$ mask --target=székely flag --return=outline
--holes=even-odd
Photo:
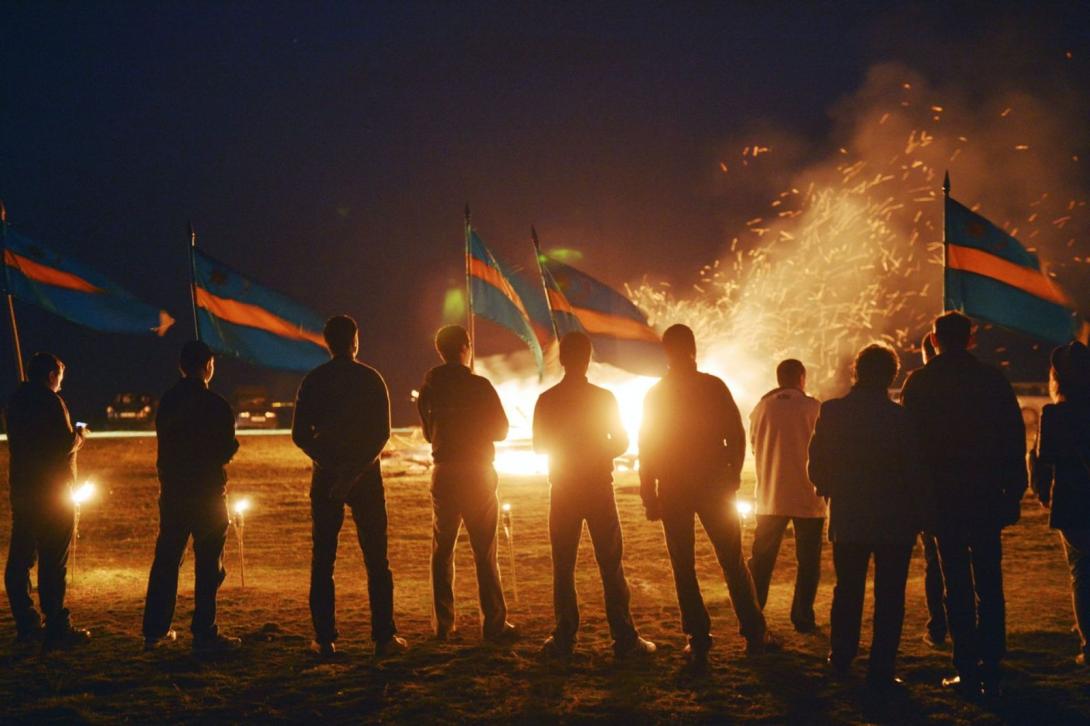
[[[3,235],[3,282],[6,292],[23,301],[33,304],[74,323],[102,332],[139,334],[148,333],[165,334],[175,321],[166,311],[145,303],[97,272],[7,228]]]
[[[324,318],[279,293],[260,285],[194,247],[192,253],[199,338],[217,352],[234,356],[259,365],[293,371],[308,371],[329,359],[323,336]]]
[[[1058,345],[1070,342],[1080,329],[1074,302],[1043,269],[1037,256],[1029,251],[1016,239],[947,195],[945,205],[945,232],[944,307],[948,310],[958,310],[969,316],[1026,334]]]
[[[526,343],[535,359],[540,372],[544,369],[542,348],[536,335],[529,315],[521,297],[501,269],[496,259],[472,227],[467,227],[467,272],[470,282],[472,314],[477,314],[513,332]]]

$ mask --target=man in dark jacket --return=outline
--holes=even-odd
[[[72,627],[68,610],[64,606],[68,558],[74,527],[74,509],[70,494],[76,471],[76,453],[84,444],[84,429],[73,428],[66,405],[60,394],[66,366],[55,356],[48,353],[36,353],[29,364],[29,380],[23,383],[9,401],[6,413],[9,448],[10,494],[12,509],[12,529],[5,575],[5,585],[17,631],[18,643],[29,644],[42,641],[45,650],[74,646],[90,640],[89,631]],[[30,594],[30,571],[38,560],[38,584],[41,615],[35,610]]]
[[[773,646],[757,598],[754,583],[742,555],[741,525],[735,502],[745,450],[745,436],[740,414],[727,386],[717,377],[697,371],[695,339],[691,330],[683,325],[673,325],[662,335],[669,368],[667,375],[646,394],[640,438],[640,466],[641,494],[648,520],[661,520],[675,578],[683,629],[689,640],[684,653],[697,668],[705,664],[712,642],[709,619],[695,574],[694,517],[698,515],[712,543],[725,577],[741,631],[747,642],[747,653],[754,654]]]
[[[1001,371],[983,364],[968,352],[971,336],[971,320],[953,311],[935,319],[932,336],[938,355],[908,378],[902,392],[902,401],[914,424],[934,489],[933,500],[937,506],[928,525],[936,536],[945,586],[947,618],[957,676],[945,679],[943,683],[972,696],[981,690],[997,696],[999,688],[999,664],[1005,653],[1005,606],[1001,567],[1001,529],[1019,519],[1020,502],[1027,485],[1024,424],[1017,398]]]
[[[559,343],[559,359],[566,372],[561,382],[540,395],[534,410],[533,433],[535,451],[549,455],[550,504],[549,528],[553,562],[556,628],[544,644],[543,651],[553,657],[567,657],[573,650],[580,621],[575,584],[575,567],[584,519],[589,530],[602,579],[610,631],[617,657],[654,653],[655,645],[639,636],[633,624],[629,606],[630,595],[622,561],[622,537],[613,488],[613,460],[627,449],[630,440],[623,426],[617,401],[610,391],[588,383],[586,375],[592,351],[590,339],[581,332],[566,334]]]
[[[854,386],[846,397],[823,402],[809,448],[808,474],[819,495],[830,500],[829,536],[837,579],[832,603],[829,664],[841,673],[847,671],[858,650],[869,559],[874,556],[874,624],[867,678],[870,685],[881,688],[900,684],[895,677],[895,661],[903,626],[905,589],[910,560],[921,518],[918,504],[927,488],[912,427],[902,407],[889,400],[887,391],[900,365],[894,350],[874,344],[860,351],[853,366]]]
[[[191,627],[195,652],[217,652],[238,649],[241,640],[221,633],[216,622],[216,594],[226,575],[222,558],[229,522],[225,497],[227,477],[225,467],[238,449],[233,413],[227,401],[207,387],[215,371],[213,351],[203,342],[191,341],[183,345],[178,363],[182,378],[162,396],[155,419],[158,448],[157,469],[160,482],[160,526],[147,591],[143,628],[146,651],[176,640],[176,632],[170,628],[176,603],[179,570],[189,538],[193,540],[195,580],[195,604]]]
[[[425,437],[432,445],[434,466],[432,479],[433,533],[431,566],[435,632],[440,641],[451,637],[455,631],[453,583],[454,575],[454,549],[461,524],[465,522],[476,566],[483,634],[486,640],[508,643],[517,637],[515,627],[506,621],[507,610],[497,563],[497,530],[498,522],[497,477],[493,466],[495,442],[507,438],[508,421],[496,391],[486,378],[472,374],[468,366],[471,357],[469,336],[461,326],[447,326],[437,331],[435,346],[444,363],[428,372],[419,393],[418,406]]]
[[[311,649],[321,657],[333,656],[338,635],[335,619],[334,561],[346,503],[351,509],[366,568],[371,616],[371,633],[376,655],[382,656],[404,651],[408,643],[398,635],[393,616],[393,581],[387,555],[387,512],[379,458],[390,436],[390,408],[387,387],[377,370],[356,360],[359,344],[357,323],[349,316],[335,316],[327,322],[323,332],[332,359],[309,372],[298,389],[291,439],[314,463],[310,490],[313,545],[309,602],[316,635]]]

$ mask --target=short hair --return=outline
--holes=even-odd
[[[696,346],[694,333],[688,326],[681,324],[676,324],[671,326],[663,333],[662,342],[664,350],[669,358],[695,357],[696,351]]]
[[[1056,384],[1056,391],[1061,399],[1071,401],[1090,401],[1090,350],[1078,340],[1054,349],[1050,359],[1052,376]]]
[[[330,353],[335,355],[345,353],[350,353],[358,332],[358,326],[354,319],[346,315],[337,315],[328,319],[323,330],[323,335]]]
[[[465,328],[459,325],[448,325],[439,329],[435,337],[435,348],[445,362],[456,362],[460,361],[462,349],[470,344],[469,336]]]
[[[940,347],[946,350],[965,350],[968,346],[972,329],[972,322],[969,318],[957,311],[950,311],[934,319],[933,330]]]
[[[590,338],[584,333],[577,331],[566,333],[561,339],[559,345],[559,358],[561,365],[566,368],[570,366],[585,367],[589,364],[592,352],[592,344]]]
[[[214,356],[213,352],[207,344],[199,340],[192,340],[187,342],[182,346],[179,358],[179,369],[188,376],[194,376],[202,372],[206,365]]]
[[[857,355],[852,365],[852,374],[856,384],[861,386],[888,389],[899,371],[900,363],[897,353],[887,345],[881,344],[872,344],[863,348]]]
[[[46,382],[52,373],[58,373],[64,369],[65,365],[56,355],[46,352],[37,352],[32,357],[29,363],[27,374],[29,380],[36,382]]]
[[[778,364],[776,371],[776,376],[779,387],[793,387],[799,385],[806,374],[806,369],[802,362],[796,359],[787,359]]]

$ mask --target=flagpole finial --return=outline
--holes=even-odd
[[[943,190],[945,196],[949,196],[951,186],[950,183],[950,178],[948,170],[944,174]]]

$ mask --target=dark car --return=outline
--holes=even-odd
[[[118,429],[149,429],[154,427],[157,399],[149,394],[125,392],[116,395],[105,408],[108,427]]]
[[[266,389],[258,386],[241,386],[235,389],[234,398],[234,405],[237,427],[243,429],[271,429],[289,427],[291,423],[291,413],[285,414],[282,407],[274,406]]]

